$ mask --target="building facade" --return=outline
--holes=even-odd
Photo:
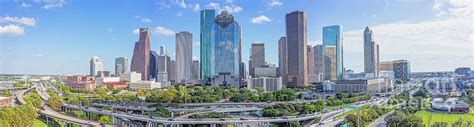
[[[337,65],[336,60],[337,62],[336,50],[336,46],[325,46],[324,49],[324,77],[325,75],[324,80],[329,80],[333,81],[337,80]]]
[[[382,91],[385,90],[391,89],[393,86],[391,80],[387,78],[377,78],[373,79],[366,79],[346,80],[338,80],[336,81],[335,90],[337,92],[342,92],[361,93],[377,93]]]
[[[200,79],[200,62],[197,60],[193,60],[192,65],[192,75],[191,79]]]
[[[323,27],[323,45],[325,49],[324,56],[327,57],[331,58],[329,62],[328,59],[325,59],[325,76],[325,80],[328,80],[343,79],[344,75],[343,56],[343,41],[342,26],[338,25],[332,25],[334,26],[329,26]],[[334,59],[332,59],[334,56],[329,56],[331,55],[335,55],[335,57],[335,61],[333,61]],[[335,64],[333,65],[326,65],[327,64]],[[337,74],[332,74],[334,72]],[[335,48],[335,50],[331,49]],[[336,75],[336,77],[333,76]],[[327,73],[330,72],[329,74]]]
[[[242,63],[241,54],[241,29],[239,24],[235,21],[233,16],[226,11],[222,11],[220,15],[217,16],[211,32],[212,37],[211,40],[212,44],[211,45],[211,75],[217,76],[221,73],[230,73],[230,76],[239,78],[243,76],[240,73],[241,70],[240,65]]]
[[[212,77],[211,74],[211,67],[212,69],[211,58],[212,54],[211,53],[211,47],[212,43],[213,43],[211,38],[213,37],[211,32],[213,28],[212,26],[213,26],[215,19],[215,10],[211,9],[204,9],[206,10],[201,10],[200,15],[200,49],[201,47],[200,54],[201,70],[201,74],[200,75],[201,79],[208,79]]]
[[[91,56],[90,63],[90,76],[94,76],[97,75],[99,71],[103,71],[104,66],[99,57],[95,56],[93,56],[92,58]]]
[[[180,33],[176,33],[176,76],[176,82],[183,83],[187,80],[191,79],[192,75],[192,34],[189,32],[178,32]]]
[[[151,80],[156,81],[157,75],[157,66],[158,68],[157,64],[158,54],[154,51],[150,51],[149,69],[148,71],[149,73],[148,78],[149,76],[149,80]]]
[[[142,80],[148,80],[149,73],[148,70],[149,72],[150,48],[150,32],[148,28],[140,28],[139,30],[139,34],[140,34],[138,42],[135,43],[132,59],[131,64],[131,71],[134,71],[138,73],[141,73],[142,77],[141,75]]]
[[[252,78],[267,77],[278,77],[277,72],[278,72],[278,68],[274,66],[265,65],[263,66],[254,68],[254,76],[250,77]]]
[[[138,81],[140,82],[131,83],[129,84],[129,88],[132,89],[147,89],[149,90],[157,88],[161,88],[161,83],[153,81]]]
[[[251,44],[250,54],[249,69],[249,74],[253,77],[255,77],[255,68],[260,67],[261,67],[266,64],[265,61],[265,52],[264,43],[255,43]]]
[[[410,65],[409,61],[405,60],[396,60],[394,61],[393,62],[393,70],[395,77],[395,79],[408,80],[410,79],[411,72]]]
[[[314,53],[314,66],[316,77],[318,77],[319,81],[318,79],[317,82],[322,82],[324,79],[324,54],[323,56],[324,50],[323,45],[317,45],[313,47]]]
[[[276,78],[264,77],[261,77],[257,78],[249,78],[247,82],[247,88],[250,89],[254,89],[254,90],[258,87],[260,87],[264,89],[264,92],[269,92],[281,90],[283,88],[282,84],[281,77]]]
[[[372,34],[373,33],[372,30],[369,29],[369,27],[366,27],[364,31],[364,71],[368,78],[375,78],[379,77],[379,71],[380,73],[379,64],[379,45],[374,42]]]
[[[279,76],[282,77],[282,82],[285,86],[287,82],[287,76],[286,78],[287,73],[287,55],[286,48],[287,50],[286,41],[286,37],[280,37],[279,41],[278,42],[278,56],[279,60],[278,64],[279,72]]]
[[[141,80],[142,79],[141,76],[143,76],[139,73],[135,72],[128,72],[120,74],[120,82],[137,82]]]
[[[307,22],[305,13],[301,11],[293,11],[293,12],[286,14],[286,40],[287,44],[286,48],[287,52],[287,84],[286,82],[287,87],[304,87],[307,82]]]
[[[128,72],[129,65],[128,64],[128,58],[126,57],[117,57],[119,58],[115,58],[115,75],[117,76],[122,73]]]

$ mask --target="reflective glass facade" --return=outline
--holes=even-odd
[[[200,46],[201,48],[200,53],[201,69],[200,73],[201,79],[206,79],[211,77],[211,50],[211,41],[212,35],[211,33],[215,19],[215,10],[209,10],[205,9],[207,10],[202,10],[200,13]]]
[[[211,32],[212,37],[211,40],[211,75],[216,77],[220,73],[230,73],[230,75],[236,77],[240,77],[241,50],[241,39],[240,41],[241,31],[240,26],[234,19],[232,15],[229,15],[225,10],[221,14],[216,17],[215,23]]]
[[[325,67],[332,67],[330,68],[325,68],[326,72],[333,72],[333,70],[335,70],[337,74],[337,79],[343,79],[343,74],[344,70],[343,63],[343,43],[342,26],[338,25],[332,25],[334,26],[329,26],[323,27],[323,45],[325,49],[328,47],[335,46],[336,48],[335,53],[332,53],[335,50],[325,50],[324,55],[325,53],[325,57],[328,54],[334,54],[336,55],[336,59],[335,66],[329,65],[325,65]],[[329,62],[325,62],[325,64],[333,64],[335,63]],[[332,78],[330,79],[326,78],[324,79],[329,80],[335,80]],[[332,51],[331,53],[327,51]]]

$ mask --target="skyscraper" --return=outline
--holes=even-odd
[[[325,52],[324,53],[325,59],[325,80],[332,80],[343,79],[344,75],[343,58],[343,43],[342,26],[338,25],[332,25],[334,26],[329,26],[323,27],[323,44]],[[335,55],[335,61],[332,61],[334,57],[329,55]],[[336,64],[334,65],[326,65],[327,64]],[[332,74],[334,72],[337,74]],[[326,61],[326,60],[330,60],[331,61]],[[331,49],[335,48],[335,50]],[[332,77],[335,76],[337,77]]]
[[[149,68],[150,52],[150,32],[148,28],[140,28],[139,31],[140,32],[140,36],[138,42],[135,43],[132,59],[131,64],[131,71],[134,71],[142,74],[142,80],[148,80],[148,76],[149,76],[148,72]]]
[[[148,75],[150,80],[153,79],[156,81],[157,75],[157,64],[158,54],[154,51],[150,51],[150,58],[149,63],[150,61],[149,66],[149,72],[148,70],[149,75]]]
[[[314,65],[315,67],[314,60],[314,51],[312,46],[310,45],[308,45],[307,48],[307,66],[308,66],[307,68],[308,72],[306,73],[311,74],[315,74],[315,69]]]
[[[192,34],[189,32],[178,32],[180,33],[176,33],[176,82],[183,83],[187,80],[191,79],[192,75]]]
[[[324,78],[324,54],[323,56],[324,50],[323,45],[317,45],[313,47],[314,53],[314,58],[315,74],[319,76],[317,77],[321,80],[320,81]]]
[[[307,82],[307,25],[306,16],[304,12],[300,11],[296,11],[286,14],[286,21],[287,55],[287,62],[288,66],[287,71],[288,69],[287,76],[287,87],[303,87]]]
[[[241,60],[241,29],[239,24],[235,21],[233,16],[226,11],[222,11],[220,15],[217,16],[211,32],[212,36],[211,41],[212,42],[211,47],[211,75],[216,76],[222,73],[228,73],[231,77],[239,78],[244,77],[240,74],[241,70],[240,66]]]
[[[168,65],[170,65],[168,79],[169,77],[169,81],[173,81],[177,82],[176,79],[176,64],[175,60],[170,60],[170,64]]]
[[[213,37],[211,32],[213,28],[212,26],[213,26],[215,19],[215,10],[209,9],[205,9],[207,10],[201,10],[200,15],[200,49],[201,47],[200,53],[201,75],[200,73],[201,79],[207,79],[211,77],[211,67],[212,69],[211,62],[211,46],[213,42],[211,42],[211,41]]]
[[[193,60],[192,65],[192,75],[191,79],[199,79],[200,77],[199,78],[200,70],[200,64],[198,60]]]
[[[95,56],[93,56],[92,58],[91,56],[90,63],[90,76],[94,76],[97,75],[97,72],[102,71],[103,71],[104,66],[99,57]]]
[[[250,52],[251,51],[250,55],[249,68],[250,75],[253,77],[255,77],[254,72],[256,71],[254,71],[256,67],[261,67],[266,64],[265,61],[265,52],[264,43],[252,43]]]
[[[285,86],[287,83],[287,77],[286,79],[287,71],[287,62],[286,41],[286,37],[280,37],[279,42],[278,40],[278,44],[279,64],[279,76],[283,77],[282,78],[282,82]]]
[[[117,76],[122,73],[128,72],[128,58],[126,57],[117,57],[119,58],[115,58],[115,75]]]
[[[370,78],[375,78],[379,77],[379,71],[380,73],[379,64],[379,54],[378,50],[379,45],[374,43],[372,35],[372,30],[369,29],[369,27],[366,27],[364,31],[364,71],[367,77]]]
[[[160,53],[157,58],[157,81],[162,83],[162,85],[166,85],[167,84],[169,80],[170,62],[170,58],[171,57],[167,56],[166,49],[164,46],[160,46]]]

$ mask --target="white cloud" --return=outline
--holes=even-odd
[[[175,15],[179,16],[182,16],[183,14],[180,12]]]
[[[28,3],[24,3],[24,2],[20,4],[20,7],[25,8],[31,8],[32,6],[32,5]]]
[[[193,11],[198,12],[200,11],[200,5],[199,4],[195,4],[194,9],[193,7]]]
[[[107,30],[107,32],[113,32],[113,31],[111,27],[110,26]]]
[[[154,3],[153,4],[157,6],[158,6],[159,9],[171,8],[171,6],[168,2],[167,4],[167,1],[162,0],[158,0]]]
[[[145,17],[135,16],[135,18],[140,20],[140,22],[145,23],[150,23],[153,21],[150,19]]]
[[[6,16],[8,17],[0,17],[0,22],[11,23],[22,25],[31,26],[35,26],[36,24],[36,20],[34,18],[22,17],[12,17]]]
[[[320,40],[308,40],[308,43],[306,44],[313,46],[320,44],[322,44],[322,41]]]
[[[195,56],[194,57],[193,55],[192,60],[200,60],[199,57]]]
[[[46,55],[42,54],[34,54],[31,56],[36,57],[42,57]]]
[[[187,6],[185,2],[185,0],[177,0],[175,1],[177,5],[178,4],[180,7],[184,8],[187,8]]]
[[[225,0],[226,3],[233,3],[233,0]]]
[[[34,0],[32,1],[36,3],[40,3],[44,4],[42,8],[45,9],[49,9],[62,7],[67,3],[63,0]]]
[[[434,10],[438,13],[437,16],[441,16],[439,17],[446,16],[452,18],[474,18],[474,2],[473,4],[472,0],[435,0],[433,6],[433,10]]]
[[[137,29],[139,28],[135,29],[131,32],[134,34],[139,34],[139,29]]]
[[[227,11],[232,14],[233,13],[237,13],[243,10],[243,8],[237,5],[231,4],[232,5],[227,5],[221,8],[220,4],[218,3],[210,2],[210,4],[209,2],[207,6],[206,4],[206,8],[210,9],[214,9],[218,11],[218,12],[225,11],[223,10]]]
[[[259,15],[261,16],[258,16],[254,18],[253,18],[249,21],[254,24],[262,24],[267,22],[271,22],[272,20],[267,17],[263,15]]]
[[[276,6],[280,6],[284,4],[280,1],[282,0],[271,0],[268,4],[267,2],[267,6],[273,7]]]
[[[23,27],[17,25],[9,24],[10,25],[0,26],[0,36],[19,36],[24,35],[25,32]]]
[[[159,26],[155,27],[152,31],[152,34],[158,35],[171,36],[175,35],[176,33],[176,32],[170,29]]]

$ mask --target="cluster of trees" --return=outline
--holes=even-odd
[[[470,104],[470,105],[474,105],[474,89],[470,89],[472,90],[467,90],[466,94],[468,95],[463,97],[462,96],[463,101],[464,101]],[[474,86],[473,84],[472,86]]]
[[[153,112],[146,112],[145,114],[149,116],[164,117],[169,118],[167,117],[171,117],[171,113],[166,108],[162,106],[157,106],[155,111]]]
[[[30,103],[29,104],[16,106],[17,107],[8,107],[0,109],[0,127],[29,127],[33,126],[33,124],[38,115],[36,111],[34,106]]]
[[[99,122],[107,124],[113,124],[113,119],[109,116],[102,116],[98,119],[98,123]]]
[[[413,96],[418,97],[426,98],[430,96],[428,91],[423,87],[424,88],[422,88],[419,90],[415,92]]]
[[[240,89],[226,86],[219,87],[201,86],[196,86],[191,88],[187,88],[181,85],[174,85],[176,86],[171,86],[164,89],[159,89],[151,90],[149,95],[146,99],[147,102],[164,103],[203,103],[216,102],[222,100],[228,100],[236,102],[252,101],[253,102],[279,101],[291,101],[296,99],[297,97],[296,91],[292,89],[282,89],[282,90],[269,93],[264,93],[262,88],[257,88],[257,91],[252,91],[248,89],[244,88]]]
[[[313,103],[296,103],[292,104],[288,103],[282,103],[276,104],[272,106],[265,106],[263,110],[263,114],[261,114],[265,117],[275,117],[288,116],[292,116],[302,114],[311,114],[317,112],[319,112],[323,110],[325,106],[325,101],[323,100],[319,100]]]
[[[349,123],[350,126],[364,126],[367,124],[368,124],[381,116],[389,111],[389,109],[385,108],[383,108],[377,105],[372,105],[374,106],[364,106],[356,112],[352,113],[346,115],[344,119],[345,122]]]
[[[24,84],[27,82],[23,81],[19,81],[15,83],[11,86],[18,88],[20,87],[24,87]]]
[[[43,105],[43,103],[39,94],[35,92],[33,92],[28,95],[29,96],[24,97],[24,98],[27,103],[31,103],[35,108],[41,108]]]
[[[394,104],[398,104],[406,101],[409,100],[410,96],[409,92],[408,91],[404,91],[399,94],[395,96],[391,97],[388,103],[389,104],[393,105]]]
[[[0,95],[8,97],[10,96],[13,96],[13,93],[11,91],[7,90],[5,91]]]
[[[331,96],[329,97],[327,97],[327,105],[330,106],[338,106],[349,103],[353,103],[355,102],[367,100],[371,99],[371,96],[367,95],[358,95],[360,96],[350,93],[336,93],[335,98]]]
[[[225,113],[213,112],[209,112],[211,113],[200,114],[196,114],[189,116],[189,118],[196,119],[212,118],[230,118],[231,116]]]
[[[395,111],[395,112],[391,114],[385,118],[385,122],[386,120],[388,124],[388,127],[398,127],[402,126],[411,127],[423,127],[423,120],[419,117],[412,114],[411,116],[403,111]]]
[[[53,92],[49,90],[47,92],[50,96],[47,101],[46,104],[52,109],[56,111],[60,111],[63,103],[62,97],[61,97]]]

